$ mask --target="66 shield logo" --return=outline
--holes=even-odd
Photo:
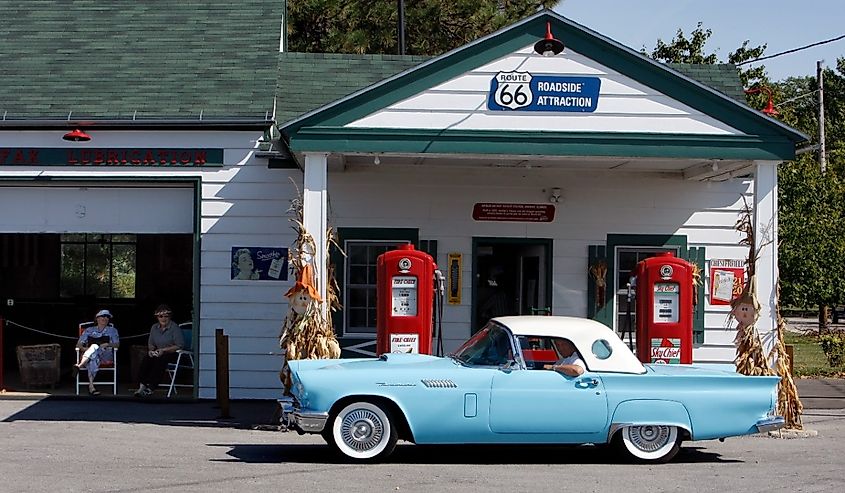
[[[497,86],[494,95],[494,102],[500,106],[508,108],[512,110],[528,106],[533,102],[533,95],[530,86],[532,75],[527,72],[499,72],[496,76],[494,81]]]

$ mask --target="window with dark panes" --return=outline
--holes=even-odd
[[[61,272],[60,293],[61,297],[88,296],[105,299],[131,299],[135,297],[136,285],[136,261],[137,239],[135,234],[100,234],[78,233],[78,234],[61,234]]]
[[[635,271],[638,263],[643,260],[654,256],[659,253],[671,250],[677,255],[677,249],[669,247],[616,247],[615,271],[614,276],[616,299],[616,325],[615,330],[622,335],[629,329],[628,314],[628,290],[627,285]],[[636,321],[636,302],[632,301],[630,308],[631,315],[630,326],[631,334],[635,333]]]
[[[386,251],[395,249],[398,244],[408,242],[392,240],[388,241],[356,240],[349,240],[344,243],[346,255],[345,270],[345,298],[344,302],[345,334],[375,334],[377,309],[376,291],[377,257]]]

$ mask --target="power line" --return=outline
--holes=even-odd
[[[738,66],[773,58],[784,55],[807,49],[813,47],[837,41],[845,38],[845,34],[844,34],[837,37],[826,40],[813,43],[808,45],[793,49],[788,50],[778,53],[761,57],[755,59],[742,62],[735,64]]]

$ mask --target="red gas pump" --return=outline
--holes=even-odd
[[[387,251],[377,258],[377,354],[392,352],[428,354],[432,354],[433,310],[435,277],[439,272],[433,258],[426,253],[415,249],[411,244],[400,245],[396,250]],[[442,286],[437,290],[442,293]]]
[[[671,252],[665,252],[639,262],[635,271],[637,296],[636,303],[636,333],[637,355],[643,363],[677,363],[688,364],[692,363],[693,289],[693,266],[689,262],[678,258]]]

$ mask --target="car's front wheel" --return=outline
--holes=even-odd
[[[638,425],[636,426],[627,426],[620,430],[621,438],[621,444],[629,455],[640,461],[663,463],[672,459],[679,452],[681,439],[678,427],[666,425]]]
[[[398,438],[397,430],[391,419],[390,412],[374,403],[362,401],[352,403],[344,407],[335,415],[331,425],[331,445],[348,458],[356,460],[373,460],[387,457],[395,448]]]

